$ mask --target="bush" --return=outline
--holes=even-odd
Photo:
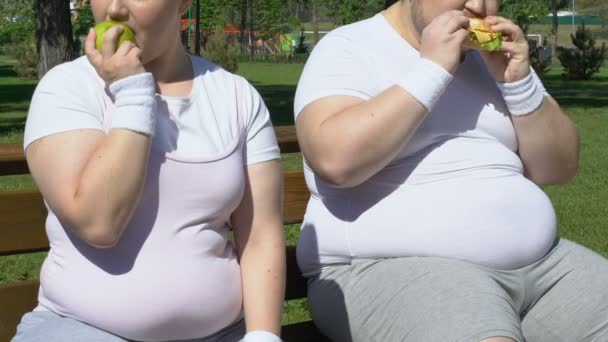
[[[25,40],[21,42],[11,45],[9,49],[9,53],[16,61],[14,68],[18,76],[26,78],[35,79],[38,77],[37,62],[38,64],[38,56],[35,42],[32,40]]]
[[[308,54],[308,47],[306,44],[305,40],[305,36],[303,30],[302,30],[299,37],[299,41],[297,46],[294,52],[296,53],[294,54]]]
[[[571,36],[572,42],[576,48],[569,49],[558,47],[558,57],[565,71],[563,75],[566,79],[575,80],[588,80],[600,70],[606,56],[606,45],[604,42],[600,48],[595,46],[596,42],[591,31],[587,29],[584,24],[578,27],[576,34]]]
[[[552,56],[547,56],[547,50],[545,50],[541,47],[530,47],[530,59],[531,65],[540,78],[547,73],[550,69],[552,62]]]
[[[207,42],[205,51],[203,53],[203,57],[222,67],[226,70],[235,73],[238,69],[239,52],[237,47],[229,47],[227,41],[227,37],[224,30],[218,28],[215,33],[210,36]]]

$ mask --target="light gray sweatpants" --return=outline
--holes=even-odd
[[[350,265],[330,266],[319,275],[309,280],[309,302],[313,318],[320,330],[335,342],[400,342],[477,342],[492,337],[508,337],[519,342],[608,342],[608,260],[584,247],[562,238],[547,256],[531,265],[515,270],[499,271],[456,260],[428,257],[411,257],[377,260],[357,260]]]
[[[127,340],[73,319],[61,316],[49,311],[37,311],[25,314],[17,328],[17,333],[11,342],[129,342]],[[172,341],[173,342],[236,342],[241,340],[245,333],[245,328],[244,319],[210,336],[204,338],[188,340]]]

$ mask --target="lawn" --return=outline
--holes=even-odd
[[[552,200],[558,213],[561,235],[578,242],[608,257],[608,232],[606,203],[608,203],[608,155],[606,148],[608,144],[608,94],[600,95],[591,95],[580,94],[555,97],[578,124],[581,136],[581,165],[579,174],[575,180],[568,185],[548,187],[544,188]],[[238,73],[250,80],[260,92],[271,111],[273,122],[277,125],[293,124],[293,115],[292,110],[295,87],[303,66],[299,64],[251,64],[245,63],[240,65]],[[0,56],[0,143],[13,142],[17,143],[21,141],[25,114],[36,82],[18,79],[7,64],[9,60]],[[0,258],[0,283],[22,279],[36,279],[45,253]],[[604,69],[597,79],[589,82],[566,82],[561,79],[559,67],[554,67],[544,80],[550,91],[569,89],[590,90],[608,90],[608,69]],[[305,300],[286,302],[285,322],[295,322],[309,318]],[[0,177],[0,191],[25,189],[34,187],[29,176]],[[301,154],[283,155],[284,169],[301,169]],[[291,225],[286,227],[289,244],[297,241],[298,225]]]

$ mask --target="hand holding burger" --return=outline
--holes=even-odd
[[[516,82],[528,76],[530,72],[529,45],[527,40],[521,28],[506,18],[494,16],[490,16],[483,19],[470,19],[470,41],[464,44],[464,48],[473,48],[479,50],[494,78],[499,82]],[[479,43],[471,39],[473,34]]]

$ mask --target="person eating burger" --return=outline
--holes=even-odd
[[[308,295],[313,321],[332,341],[433,342],[437,341],[490,342],[608,341],[608,260],[576,243],[558,237],[555,209],[540,185],[567,183],[578,173],[579,139],[575,125],[548,93],[531,68],[528,43],[520,27],[498,15],[500,0],[392,0],[387,9],[371,18],[333,30],[316,45],[299,80],[294,106],[298,139],[305,158],[304,171],[311,194],[297,247],[299,267],[309,280]]]

